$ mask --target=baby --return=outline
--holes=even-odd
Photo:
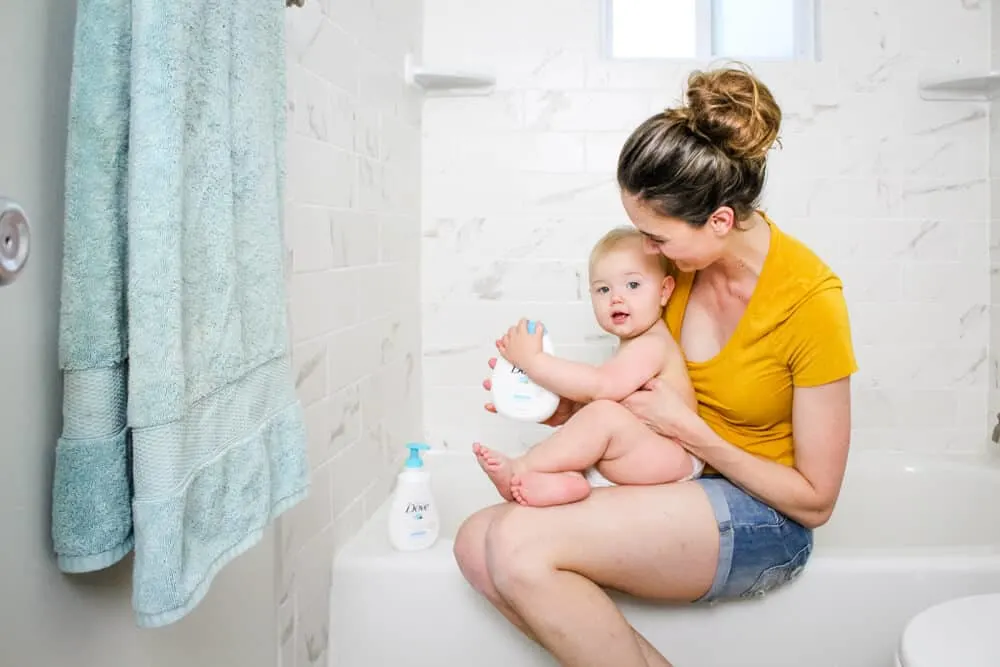
[[[657,484],[691,479],[700,475],[704,464],[672,440],[655,433],[620,403],[655,378],[675,389],[694,411],[697,402],[681,350],[661,317],[675,284],[672,263],[661,255],[645,253],[643,237],[632,227],[614,228],[595,245],[589,260],[590,294],[598,325],[621,341],[613,357],[598,367],[542,353],[542,326],[529,335],[525,319],[496,343],[500,353],[538,385],[584,406],[551,436],[514,459],[476,443],[473,448],[482,468],[505,499],[529,506],[545,506],[576,502],[588,496],[592,487],[613,484]]]

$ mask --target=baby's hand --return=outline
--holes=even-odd
[[[513,365],[523,370],[527,373],[533,359],[542,354],[542,342],[543,328],[540,322],[535,324],[534,333],[529,333],[527,320],[521,319],[517,325],[510,328],[504,336],[497,341],[497,348],[501,355]]]

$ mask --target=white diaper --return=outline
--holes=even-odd
[[[593,466],[584,471],[584,476],[592,488],[609,487],[617,485],[608,480]],[[704,469],[704,462],[693,455],[689,454],[693,465],[693,469],[691,473],[678,481],[689,481],[700,477]]]

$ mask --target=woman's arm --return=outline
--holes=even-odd
[[[793,398],[793,428],[796,460],[794,468],[755,456],[723,440],[696,414],[690,413],[676,423],[676,436],[695,455],[701,458],[735,484],[754,496],[807,527],[814,528],[826,523],[831,515],[838,497],[846,465],[851,430],[850,377],[819,386],[795,388]]]

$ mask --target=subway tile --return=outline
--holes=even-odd
[[[333,517],[331,510],[331,465],[326,465],[312,471],[310,475],[310,490],[306,498],[293,507],[284,515],[287,519],[284,525],[288,528],[287,537],[289,541],[288,552],[294,562],[306,544],[312,540],[331,524]]]
[[[327,352],[325,341],[319,340],[300,344],[293,346],[291,357],[297,396],[304,405],[310,405],[326,396],[327,388]]]
[[[420,336],[421,95],[403,82],[403,54],[413,52],[420,57],[422,3],[408,0],[348,1],[315,0],[286,13],[288,130],[285,234],[289,314],[297,392],[304,405],[313,486],[308,498],[278,520],[280,605],[276,619],[280,661],[283,667],[304,667],[327,664],[329,612],[329,571],[333,553],[355,534],[374,507],[390,492],[388,482],[395,470],[390,451],[400,438],[422,438]],[[372,387],[393,388],[387,395],[407,402],[403,410],[387,402]],[[364,425],[361,391],[373,420]]]
[[[317,271],[334,268],[334,246],[328,209],[318,206],[305,206],[299,205],[292,208],[287,219],[287,227],[290,238],[289,245],[292,255],[292,270],[299,273]]]
[[[363,267],[377,263],[378,259],[379,230],[376,214],[352,210],[337,209],[329,211],[325,218],[331,246],[331,266],[338,268]]]
[[[302,65],[321,77],[329,83],[349,93],[358,94],[360,79],[358,49],[356,42],[343,29],[327,19],[322,18],[318,31],[306,49],[302,57]]]
[[[379,473],[380,454],[379,445],[367,438],[362,438],[339,453],[328,465],[331,469],[332,485],[332,510],[335,515],[339,515],[363,493],[372,478]]]
[[[357,185],[358,157],[324,142],[301,135],[291,135],[288,140],[287,156],[288,166],[287,187],[289,200],[298,204],[348,208],[354,207],[357,196]]]
[[[631,130],[650,115],[650,96],[642,92],[596,91],[570,91],[544,90],[540,91],[524,91],[524,122],[526,128],[539,131],[570,131],[583,132]]]
[[[327,527],[312,539],[299,554],[296,560],[297,575],[295,597],[297,606],[296,625],[297,639],[295,657],[297,667],[326,667],[329,644],[331,565],[333,554],[333,531],[331,527]]]
[[[290,136],[287,243],[294,259],[288,298],[297,374],[312,366],[298,390],[309,404],[309,428],[329,441],[312,441],[311,452],[331,470],[328,550],[340,548],[388,495],[402,442],[415,437],[462,452],[477,438],[516,453],[545,436],[545,428],[508,422],[481,409],[488,397],[480,385],[495,336],[522,316],[549,324],[560,354],[598,364],[614,343],[595,326],[581,271],[593,242],[612,225],[628,224],[613,177],[619,150],[627,135],[647,116],[678,100],[689,69],[705,63],[615,62],[601,55],[599,3],[593,0],[497,3],[432,0],[404,5],[401,0],[318,1],[288,14]],[[915,94],[918,73],[943,57],[961,66],[987,66],[991,55],[986,3],[973,0],[905,16],[895,0],[875,0],[862,11],[830,6],[821,14],[822,63],[753,63],[784,108],[782,146],[773,151],[763,202],[778,224],[814,249],[844,280],[861,370],[855,381],[854,448],[977,451],[991,425],[987,411],[1000,412],[998,384],[996,290],[997,224],[997,116],[978,103],[926,104]],[[497,91],[483,97],[423,97],[402,81],[402,57],[411,51],[425,64],[489,71],[497,75]],[[294,627],[299,662],[323,659],[324,604],[315,596],[300,603],[308,618]],[[300,562],[290,575],[296,589],[324,582]],[[333,438],[336,420],[351,427]],[[349,405],[360,406],[357,416],[343,417]]]
[[[330,140],[335,120],[333,110],[330,84],[318,75],[304,68],[297,68],[296,73],[296,111],[293,125],[290,129],[296,133],[317,140],[325,142]]]

